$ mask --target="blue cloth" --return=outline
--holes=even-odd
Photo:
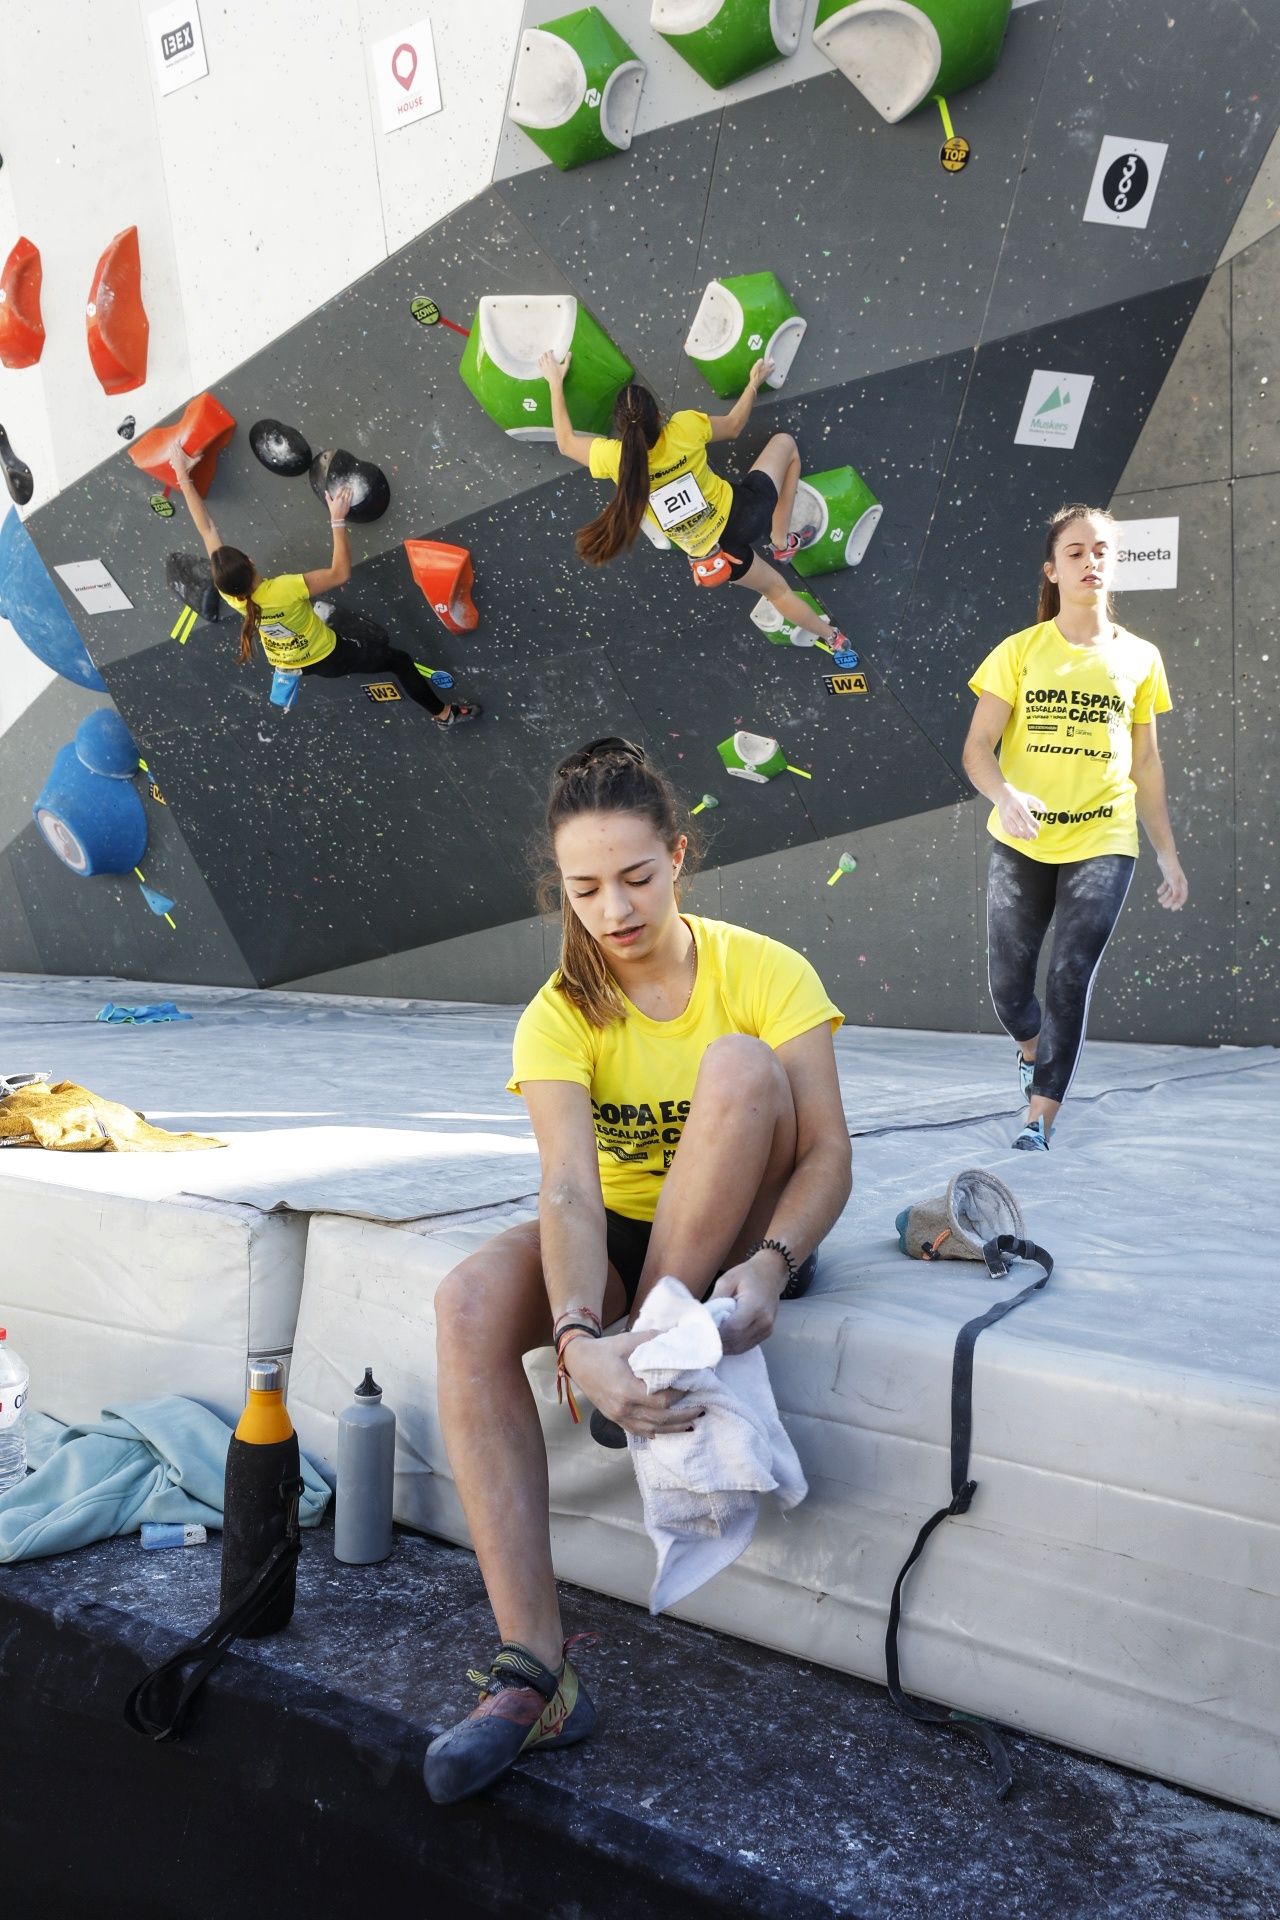
[[[130,1023],[139,1024],[192,1019],[193,1015],[180,1011],[174,1002],[151,1003],[131,1007],[107,1002],[95,1016],[96,1021],[114,1024]]]
[[[69,1426],[44,1415],[28,1416],[28,1458],[36,1470],[0,1496],[0,1564],[46,1556],[138,1530],[144,1521],[205,1525],[220,1530],[226,1462],[232,1431],[216,1414],[190,1398],[170,1395],[103,1410],[99,1423]],[[305,1457],[299,1467],[305,1484],[298,1514],[302,1527],[317,1525],[328,1503],[331,1491]]]

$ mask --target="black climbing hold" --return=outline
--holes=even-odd
[[[379,468],[340,448],[321,452],[314,458],[310,470],[310,484],[317,497],[323,501],[326,490],[332,491],[343,486],[352,487],[352,501],[348,517],[355,522],[371,522],[381,517],[391,502],[389,484]]]
[[[251,449],[258,460],[271,471],[286,477],[296,477],[308,471],[313,459],[311,448],[298,430],[272,418],[266,418],[256,422],[250,429],[249,437]]]
[[[31,468],[13,451],[4,427],[0,424],[0,460],[10,496],[18,506],[24,506],[31,500],[34,490],[34,482]]]
[[[223,603],[213,583],[209,566],[204,557],[181,552],[170,552],[166,559],[165,568],[166,585],[187,606],[194,610],[203,621],[215,622],[219,619]]]
[[[125,417],[118,427],[117,432],[120,437],[126,441],[131,441],[136,430],[136,418],[132,414]]]

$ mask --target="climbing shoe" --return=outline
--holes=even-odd
[[[768,549],[771,557],[775,562],[784,563],[788,561],[798,552],[813,544],[817,538],[819,530],[816,525],[807,525],[789,533],[785,542],[779,545],[770,541]]]
[[[1017,1054],[1019,1082],[1021,1094],[1024,1100],[1030,1099],[1035,1069],[1035,1060],[1027,1061],[1019,1048]]]
[[[442,714],[436,717],[434,723],[439,729],[444,730],[476,720],[482,714],[482,707],[477,703],[454,703]]]
[[[1013,1140],[1012,1145],[1014,1149],[1032,1152],[1049,1152],[1049,1142],[1045,1132],[1043,1118],[1039,1117],[1033,1122],[1029,1122]]]
[[[500,1778],[522,1754],[538,1749],[559,1748],[585,1739],[595,1727],[596,1711],[566,1656],[558,1673],[546,1667],[520,1643],[503,1642],[487,1674],[472,1669],[467,1677],[482,1689],[479,1703],[469,1716],[431,1742],[423,1762],[424,1780],[431,1799],[438,1804],[451,1804],[478,1792]]]

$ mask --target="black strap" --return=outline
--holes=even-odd
[[[300,1477],[282,1480],[279,1491],[286,1504],[285,1533],[239,1596],[187,1645],[147,1674],[131,1691],[124,1705],[125,1722],[134,1730],[158,1742],[180,1735],[197,1692],[230,1651],[233,1642],[257,1621],[278,1596],[293,1573],[301,1551],[299,1503],[305,1485]],[[181,1679],[186,1668],[192,1669],[186,1680]]]
[[[947,1517],[967,1513],[978,1483],[968,1477],[972,1432],[972,1385],[974,1348],[979,1335],[1044,1287],[1053,1272],[1053,1258],[1036,1244],[1005,1233],[985,1243],[982,1254],[992,1278],[1004,1278],[1010,1271],[1010,1260],[1034,1262],[1044,1267],[1043,1276],[1014,1296],[997,1303],[960,1329],[954,1350],[951,1401],[951,1501],[924,1524],[895,1582],[890,1605],[886,1641],[887,1684],[892,1701],[903,1713],[920,1722],[953,1726],[979,1740],[991,1759],[997,1798],[1006,1799],[1014,1779],[1006,1748],[992,1725],[977,1716],[914,1699],[902,1690],[897,1643],[903,1585],[933,1532]]]

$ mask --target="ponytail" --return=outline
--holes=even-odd
[[[633,382],[622,389],[614,406],[613,427],[621,442],[616,493],[597,518],[578,531],[575,544],[579,557],[589,565],[600,566],[634,544],[650,495],[648,454],[659,438],[661,422],[657,401],[649,390]]]
[[[210,559],[211,573],[214,585],[221,594],[244,601],[245,605],[239,641],[238,665],[248,663],[261,620],[261,609],[251,595],[257,576],[252,562],[242,551],[223,545],[215,550]]]
[[[1060,610],[1061,598],[1057,583],[1049,580],[1046,567],[1054,563],[1055,550],[1064,533],[1074,522],[1089,517],[1107,522],[1114,526],[1116,522],[1108,510],[1073,502],[1060,508],[1052,515],[1047,525],[1044,561],[1041,568],[1036,623],[1044,623],[1055,619]],[[1106,617],[1114,622],[1115,612],[1109,593],[1106,602]]]

